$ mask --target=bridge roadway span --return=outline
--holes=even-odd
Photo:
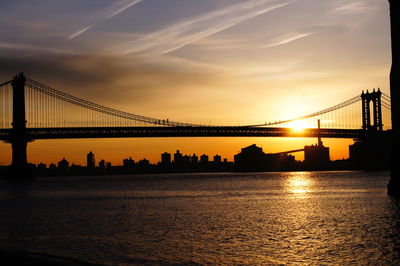
[[[310,128],[297,131],[290,128],[276,127],[236,127],[232,126],[218,127],[214,126],[204,127],[147,127],[80,127],[58,128],[26,128],[26,140],[45,139],[67,139],[104,138],[159,137],[311,137],[334,138],[362,138],[367,132],[360,129],[324,129]],[[7,142],[12,140],[12,129],[0,129],[0,139]]]

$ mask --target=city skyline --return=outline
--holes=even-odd
[[[307,145],[300,149],[275,153],[264,152],[263,148],[254,144],[241,148],[241,151],[234,155],[234,160],[230,161],[219,154],[207,154],[185,153],[178,150],[174,152],[164,152],[160,154],[158,162],[151,162],[145,158],[134,157],[130,156],[115,164],[110,162],[105,158],[96,159],[96,155],[92,150],[86,154],[86,164],[78,164],[64,157],[60,160],[46,164],[42,162],[38,164],[28,164],[35,176],[56,176],[107,175],[165,173],[190,173],[213,172],[271,172],[314,171],[340,171],[349,170],[380,171],[389,170],[390,150],[388,139],[382,138],[373,144],[364,142],[360,140],[349,146],[349,157],[338,160],[332,160],[330,156],[330,148],[324,145],[321,139],[315,145]],[[296,159],[295,155],[301,153],[305,155],[303,160]],[[371,154],[371,147],[375,151]],[[2,169],[7,171],[7,167]]]
[[[8,67],[0,69],[0,79],[7,80],[17,72],[24,71],[27,75],[78,96],[123,110],[147,116],[166,117],[179,121],[208,124],[248,124],[290,118],[295,114],[304,114],[330,106],[364,90],[380,87],[384,92],[388,92],[388,72],[390,64],[388,5],[386,1],[348,1],[338,0],[326,2],[312,0],[304,1],[274,1],[262,0],[240,1],[164,1],[144,0],[137,1],[71,1],[64,3],[57,1],[34,2],[6,1],[2,3],[2,36],[0,40],[0,62]],[[34,163],[42,159],[50,161],[61,151],[77,159],[80,153],[97,147],[102,154],[111,153],[112,161],[118,161],[132,150],[149,154],[150,160],[155,160],[159,152],[171,146],[193,150],[197,153],[208,153],[212,148],[231,159],[239,148],[256,142],[274,152],[314,143],[311,139],[297,140],[201,138],[190,139],[137,139],[38,141],[29,144],[28,159]],[[348,140],[326,140],[332,150],[333,159],[348,157]],[[0,164],[10,163],[10,146],[2,142]]]
[[[82,163],[80,164],[69,160],[67,156],[63,156],[47,164],[42,161],[35,165],[44,164],[48,166],[52,164],[56,165],[60,163],[60,161],[67,161],[71,165],[82,166],[90,168],[99,167],[101,163],[109,163],[114,166],[123,166],[125,161],[128,160],[137,163],[143,160],[155,165],[169,161],[169,163],[179,163],[179,161],[188,159],[192,162],[192,158],[196,158],[195,163],[200,162],[204,156],[207,157],[207,161],[212,162],[234,162],[237,155],[250,148],[250,149],[255,147],[261,151],[263,151],[263,147],[260,147],[256,144],[252,144],[246,147],[242,147],[233,157],[232,161],[222,154],[215,153],[205,154],[207,153],[199,154],[193,152],[176,149],[173,151],[165,151],[159,154],[158,159],[159,160],[151,161],[146,157],[139,157],[132,155],[125,157],[115,165],[104,157],[96,156],[96,152],[90,150],[84,157],[81,153]],[[267,155],[273,155],[284,154],[293,156],[293,160],[300,162],[305,160],[314,161],[317,159],[305,158],[307,157],[306,153],[311,154],[313,154],[313,147],[325,147],[322,149],[327,150],[327,154],[322,155],[322,157],[326,157],[328,161],[336,161],[330,158],[329,147],[326,147],[322,142],[309,145],[306,145],[300,149],[288,151],[272,152],[265,151]],[[341,160],[345,160],[350,159],[351,155],[350,151],[349,156],[350,157],[338,159]],[[349,148],[358,142],[355,142],[347,148]],[[317,157],[321,157],[318,154]]]

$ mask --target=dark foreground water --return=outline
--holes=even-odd
[[[389,177],[387,173],[339,172],[291,172],[283,173],[172,174],[164,175],[43,178],[28,184],[0,183],[0,248],[44,253],[69,257],[102,264],[169,264],[178,263],[221,264],[369,264],[400,265],[400,203],[386,195],[386,187]]]

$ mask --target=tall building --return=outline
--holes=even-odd
[[[209,159],[208,155],[204,154],[200,156],[200,163],[204,164],[208,163]]]
[[[162,155],[161,153],[161,164],[166,165],[172,164],[171,163],[171,154],[166,152],[165,151]]]
[[[218,154],[214,156],[213,159],[214,163],[221,163],[222,159],[220,155],[219,156]]]
[[[181,164],[182,162],[182,156],[183,158],[182,152],[181,154],[179,150],[178,149],[174,155],[174,163],[177,164]]]
[[[99,168],[103,170],[106,168],[106,164],[105,160],[101,160],[99,163]]]
[[[94,168],[95,166],[95,156],[91,150],[87,155],[87,167],[90,168]]]
[[[198,163],[198,156],[195,154],[194,153],[191,157],[191,164],[193,165],[197,165]]]
[[[190,165],[191,157],[187,155],[186,155],[182,157],[182,162],[185,167],[189,167]]]

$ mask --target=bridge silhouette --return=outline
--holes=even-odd
[[[100,138],[137,137],[298,137],[366,139],[370,136],[390,134],[390,125],[383,125],[382,107],[391,110],[390,97],[379,90],[368,91],[335,105],[313,113],[284,120],[269,122],[231,126],[217,125],[206,125],[173,121],[166,119],[161,119],[138,115],[118,110],[76,97],[28,78],[21,73],[11,80],[0,84],[0,140],[12,144],[12,167],[15,171],[15,178],[22,178],[28,174],[27,159],[27,144],[36,139]],[[297,121],[307,121],[308,128],[297,130],[293,128]]]

